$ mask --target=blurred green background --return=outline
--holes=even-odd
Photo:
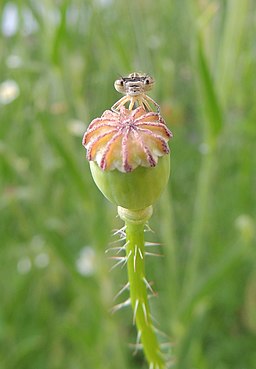
[[[129,369],[148,368],[141,353],[134,356],[128,344],[136,341],[130,308],[111,315],[114,295],[126,281],[126,268],[109,273],[112,263],[103,252],[113,240],[112,230],[123,225],[116,215],[116,209],[103,198],[92,181],[81,142],[83,133],[91,120],[110,107],[120,97],[113,87],[114,79],[134,71],[151,73],[157,81],[151,95],[161,106],[163,115],[174,136],[171,142],[172,173],[168,188],[156,206],[150,224],[155,232],[147,235],[147,240],[162,242],[161,252],[166,257],[147,260],[147,274],[159,294],[151,303],[153,314],[170,338],[175,369],[256,369],[256,251],[255,247],[256,131],[256,6],[253,0],[192,1],[186,0],[139,0],[5,1],[1,1],[0,75],[0,266],[0,369]]]

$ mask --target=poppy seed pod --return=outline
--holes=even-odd
[[[84,135],[83,140],[83,144],[87,150],[87,158],[90,162],[90,166],[93,178],[96,184],[103,194],[112,202],[119,206],[129,209],[142,209],[151,205],[157,200],[167,183],[170,172],[170,162],[168,142],[172,135],[160,114],[152,111],[148,112],[141,106],[133,110],[129,110],[122,106],[118,112],[108,110],[104,112],[101,118],[97,118],[92,121]]]

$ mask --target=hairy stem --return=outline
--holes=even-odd
[[[145,252],[144,231],[145,225],[152,213],[152,207],[147,208],[139,211],[134,211],[118,207],[118,212],[121,218],[125,221],[126,229],[126,249],[128,276],[130,291],[131,304],[133,311],[133,321],[137,328],[138,332],[138,336],[142,345],[150,369],[165,369],[165,363],[161,353],[160,348],[154,329],[151,317],[147,294],[148,294],[147,288],[150,288],[145,276]]]

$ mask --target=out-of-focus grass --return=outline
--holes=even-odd
[[[92,182],[81,141],[83,132],[90,121],[112,105],[119,97],[112,86],[116,76],[138,70],[150,73],[158,80],[153,95],[162,107],[162,113],[174,134],[172,144],[172,175],[168,189],[156,207],[151,224],[156,233],[152,238],[163,242],[164,260],[148,260],[147,272],[159,293],[159,298],[151,304],[154,314],[167,331],[175,345],[173,350],[177,368],[237,369],[255,367],[256,302],[255,203],[256,78],[255,5],[253,1],[133,1],[80,1],[38,2],[30,0],[25,2],[1,2],[0,82],[10,79],[15,80],[21,90],[19,95],[12,103],[0,105],[0,183],[1,187],[0,210],[0,266],[0,368],[39,369],[78,368],[107,369],[146,367],[141,355],[132,356],[127,343],[136,341],[130,310],[123,311],[112,317],[109,312],[114,294],[125,281],[125,270],[109,273],[110,263],[103,253],[110,239],[110,230],[122,224],[115,217],[115,210],[99,193]]]

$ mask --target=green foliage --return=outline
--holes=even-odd
[[[255,79],[255,2],[247,0],[205,1],[99,1],[80,0],[51,2],[41,1],[7,2],[1,3],[0,71],[1,81],[15,80],[19,88],[19,96],[7,105],[0,101],[0,263],[0,369],[45,369],[74,368],[110,369],[147,368],[141,355],[132,356],[128,344],[136,340],[131,310],[118,312],[114,317],[109,313],[115,292],[126,282],[125,271],[108,272],[111,264],[103,253],[109,242],[111,229],[119,227],[123,223],[115,217],[116,209],[105,200],[94,185],[81,143],[83,133],[90,121],[112,105],[120,97],[112,86],[119,73],[124,75],[134,71],[148,72],[156,78],[156,86],[150,95],[161,105],[161,112],[174,136],[171,145],[172,174],[167,190],[157,205],[150,223],[156,234],[147,234],[147,241],[161,241],[165,257],[148,262],[146,275],[155,282],[154,288],[160,295],[152,304],[153,314],[171,337],[176,369],[228,369],[255,368],[255,346],[256,324],[255,318],[256,264],[255,237],[256,98]],[[6,34],[7,21],[10,27],[12,15],[17,18],[16,28]]]

